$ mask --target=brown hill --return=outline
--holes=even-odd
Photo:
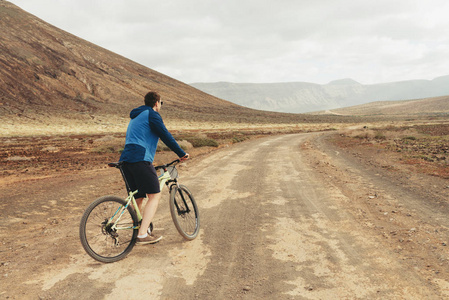
[[[249,109],[209,95],[181,82],[157,72],[59,29],[28,13],[7,1],[0,1],[0,25],[1,29],[0,52],[0,111],[1,125],[17,129],[19,124],[27,122],[33,126],[52,126],[55,122],[69,126],[81,123],[88,125],[103,123],[108,126],[125,123],[130,109],[142,104],[143,95],[150,90],[157,90],[165,100],[163,114],[170,120],[187,120],[197,122],[285,123],[312,122],[316,117],[274,113]]]
[[[142,96],[149,90],[158,90],[166,100],[171,99],[173,108],[182,110],[187,109],[191,110],[208,108],[238,110],[240,106],[212,97],[178,81],[136,63],[61,30],[27,13],[9,2],[0,1],[0,22],[2,39],[0,45],[0,87],[2,108],[0,112],[2,116],[9,114],[22,114],[32,111],[39,113],[66,113],[83,112],[94,113],[98,112],[113,113],[132,107],[141,102]]]
[[[421,99],[397,101],[379,101],[345,108],[335,109],[326,112],[335,114],[348,116],[352,115],[361,116],[372,116],[376,115],[391,116],[407,116],[430,115],[449,115],[449,96],[440,97]]]

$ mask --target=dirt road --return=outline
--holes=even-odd
[[[262,138],[238,144],[191,161],[180,169],[181,181],[191,189],[200,207],[202,229],[198,238],[190,242],[184,241],[177,233],[170,218],[166,195],[160,206],[155,222],[158,232],[165,237],[158,245],[136,246],[126,259],[112,264],[98,263],[85,254],[78,240],[78,222],[83,210],[94,198],[106,194],[124,195],[120,177],[116,170],[108,169],[86,171],[6,185],[2,184],[1,207],[1,277],[0,298],[23,299],[325,299],[449,299],[448,252],[448,204],[437,195],[413,189],[411,177],[405,180],[361,163],[356,157],[343,153],[329,145],[322,134],[297,134]]]

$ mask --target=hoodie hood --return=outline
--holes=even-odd
[[[148,110],[153,109],[149,106],[144,105],[142,106],[141,106],[132,110],[130,113],[130,118],[132,119],[136,118],[139,114],[146,110]]]

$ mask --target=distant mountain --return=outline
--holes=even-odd
[[[444,96],[440,97],[412,100],[388,101],[380,101],[348,107],[329,110],[313,113],[316,115],[327,115],[331,114],[343,116],[416,116],[420,115],[449,116],[449,96]]]
[[[333,81],[325,85],[303,82],[277,83],[231,83],[227,82],[205,83],[192,83],[191,85],[207,93],[243,106],[258,109],[281,112],[300,113],[311,112],[352,106],[377,101],[383,101],[417,99],[449,95],[449,75],[429,80],[415,80],[368,85],[363,85],[351,79],[344,79]]]

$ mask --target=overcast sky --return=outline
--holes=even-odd
[[[445,0],[222,0],[41,0],[9,0],[13,3],[49,23],[155,70],[187,83],[224,81],[261,83],[270,82],[291,82],[302,81],[323,84],[336,79],[351,78],[363,84],[368,84],[415,79],[430,79],[449,74],[449,1]]]

